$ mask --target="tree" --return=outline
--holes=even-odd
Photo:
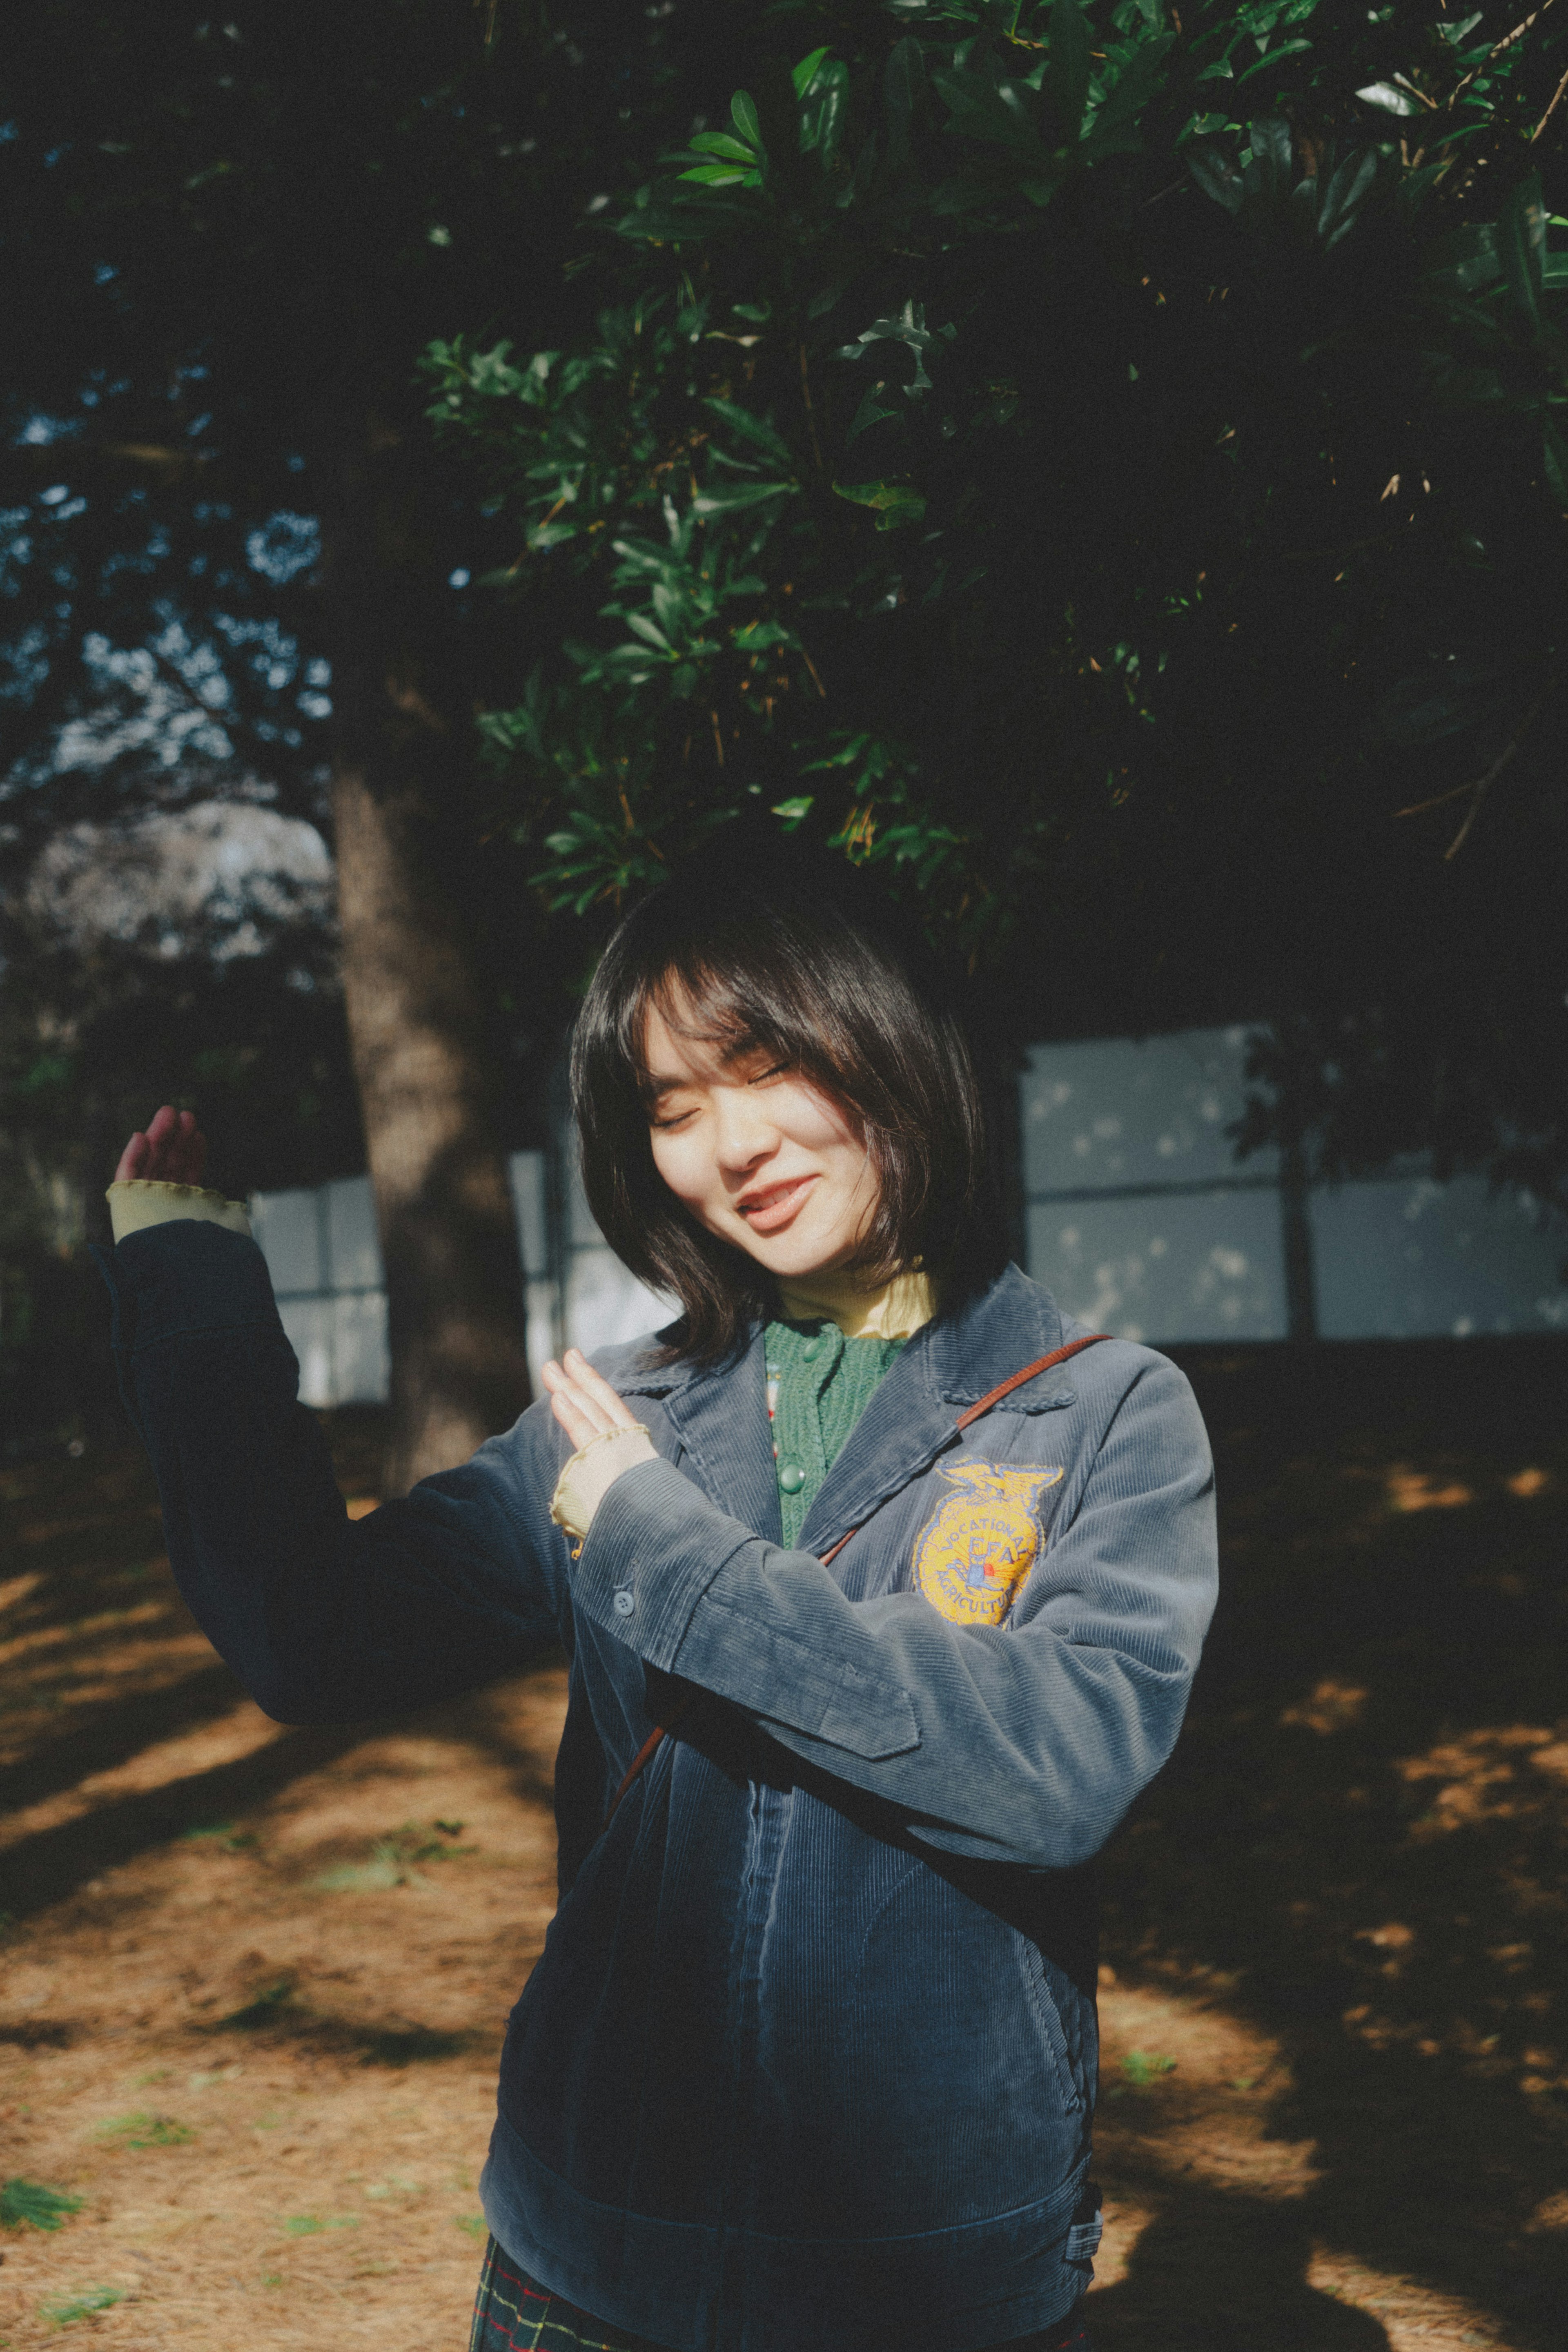
[[[611,159],[641,141],[645,158],[688,128],[680,81],[692,48],[720,58],[731,10],[692,6],[669,18],[587,0],[565,21],[527,0],[476,15],[466,0],[413,0],[325,9],[241,0],[217,18],[160,0],[44,0],[7,41],[11,123],[0,151],[5,310],[4,497],[8,552],[4,821],[13,909],[43,841],[73,824],[246,794],[319,824],[337,848],[347,1011],[387,1265],[395,1388],[392,1486],[459,1457],[526,1399],[518,1268],[501,1154],[503,1034],[545,1028],[559,1008],[515,867],[486,834],[490,791],[475,762],[474,700],[499,698],[517,654],[465,584],[493,535],[467,478],[433,449],[421,418],[414,361],[429,337],[503,300],[551,334],[570,326],[579,297],[560,266]]]
[[[523,545],[503,576],[524,640],[547,604],[565,641],[484,724],[517,834],[555,906],[587,914],[647,885],[688,843],[751,803],[923,894],[934,927],[989,977],[995,1018],[1061,1034],[1255,1014],[1270,1024],[1250,1140],[1311,1136],[1320,1168],[1367,1166],[1414,1145],[1525,1180],[1568,1207],[1563,789],[1556,760],[1568,559],[1568,383],[1545,178],[1558,172],[1568,22],[1500,14],[1149,0],[907,0],[788,17],[794,46],[732,97],[709,79],[708,128],[621,210],[595,331],[555,349],[473,333],[435,342],[427,360],[437,431],[469,451]]]

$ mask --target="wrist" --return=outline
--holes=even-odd
[[[599,1506],[608,1489],[623,1473],[643,1462],[658,1458],[645,1425],[639,1423],[598,1433],[570,1456],[559,1475],[550,1501],[550,1517],[579,1543],[586,1538]]]
[[[215,1223],[247,1238],[252,1234],[246,1202],[229,1200],[214,1190],[161,1179],[118,1179],[106,1189],[115,1244],[134,1233],[162,1223],[182,1218]]]

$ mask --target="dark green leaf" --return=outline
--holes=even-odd
[[[1406,91],[1390,81],[1379,81],[1355,90],[1355,96],[1366,103],[1400,117],[1413,116],[1419,111],[1417,101]]]
[[[1568,509],[1568,439],[1549,416],[1543,429],[1545,471],[1552,495],[1561,508]]]
[[[752,150],[760,150],[763,145],[761,124],[756,102],[748,93],[743,90],[736,92],[732,99],[731,112],[737,129]]]
[[[1208,142],[1194,142],[1186,151],[1188,167],[1199,188],[1230,213],[1238,212],[1243,200],[1244,185],[1241,173],[1231,158]]]
[[[1497,226],[1497,243],[1506,278],[1517,303],[1535,327],[1539,328],[1546,235],[1546,226],[1540,175],[1535,173],[1511,190]]]
[[[1050,40],[1045,85],[1063,134],[1070,142],[1078,138],[1087,100],[1091,69],[1091,36],[1088,23],[1076,0],[1053,0],[1050,23]]]
[[[691,139],[692,152],[725,157],[739,161],[748,168],[756,163],[756,150],[727,132],[699,132]]]
[[[1317,232],[1326,247],[1334,246],[1354,226],[1359,207],[1376,179],[1379,161],[1375,151],[1368,150],[1347,156],[1330,178],[1318,204]]]
[[[1290,124],[1281,117],[1262,117],[1249,123],[1249,131],[1258,187],[1267,200],[1277,201],[1289,194],[1292,178],[1292,141]]]
[[[804,99],[821,66],[829,54],[828,47],[824,45],[811,52],[793,68],[791,76],[797,99]]]
[[[860,485],[832,484],[837,496],[876,510],[878,530],[886,530],[923,519],[927,502],[923,495],[904,486],[878,481]]]
[[[1466,294],[1495,282],[1502,273],[1495,225],[1473,224],[1450,231],[1434,240],[1424,251],[1422,266],[1423,278],[1434,286],[1448,285]]]
[[[789,495],[797,489],[797,483],[787,481],[765,483],[740,483],[703,490],[692,502],[692,512],[700,517],[714,516],[754,506],[774,498]]]
[[[790,453],[786,444],[770,422],[733,402],[717,397],[709,397],[703,404],[734,431],[753,443],[779,464],[789,464]]]

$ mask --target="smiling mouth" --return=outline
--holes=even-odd
[[[779,1230],[790,1222],[817,1181],[815,1174],[810,1174],[747,1197],[737,1202],[737,1208],[753,1231],[766,1234]]]

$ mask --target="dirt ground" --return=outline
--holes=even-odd
[[[1469,2345],[1555,2352],[1568,2345],[1568,2047],[1563,2021],[1568,1842],[1567,1341],[1186,1354],[1217,1441],[1227,1593],[1180,1750],[1107,1853],[1099,2158],[1109,2224],[1092,2305],[1096,2352],[1352,2352]],[[269,1724],[215,1660],[172,1590],[147,1470],[130,1447],[0,1472],[0,1746],[7,1808],[0,1835],[0,2176],[81,2200],[43,2230],[0,2204],[0,2346],[53,2345],[65,2328],[125,2352],[373,2346],[376,2352],[458,2352],[483,2239],[476,2194],[504,2019],[541,1943],[554,1897],[549,1779],[564,1692],[558,1664],[391,1729],[298,1732]],[[344,1414],[332,1431],[348,1493],[373,1488],[374,1422]]]

